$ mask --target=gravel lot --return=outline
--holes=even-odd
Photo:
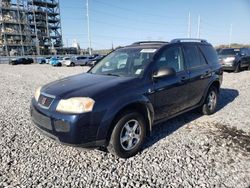
[[[148,139],[144,149],[141,153],[127,160],[117,158],[108,153],[95,150],[91,150],[68,147],[55,142],[40,134],[30,121],[29,108],[30,101],[36,88],[51,81],[87,70],[83,67],[69,68],[65,67],[57,68],[46,65],[22,65],[18,66],[0,65],[0,165],[0,187],[170,187],[238,187],[245,188],[250,186],[250,72],[246,71],[239,73],[225,73],[218,112],[212,116],[201,116],[196,112],[190,112],[169,121],[155,128],[152,136]]]

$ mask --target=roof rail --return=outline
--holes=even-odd
[[[204,39],[190,38],[177,38],[179,39],[175,39],[171,40],[171,43],[175,43],[186,42],[197,42],[202,43],[206,43],[208,42]]]
[[[153,45],[165,44],[169,43],[165,41],[138,41],[140,42],[136,42],[131,45],[144,45],[148,44]]]

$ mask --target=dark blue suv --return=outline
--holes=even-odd
[[[218,95],[222,79],[222,71],[214,48],[204,40],[192,39],[175,39],[169,43],[156,41],[144,42],[138,42],[131,45],[117,49],[98,62],[95,66],[86,73],[81,74],[69,77],[53,82],[42,87],[37,90],[31,104],[31,116],[38,129],[48,136],[63,143],[75,146],[92,147],[105,147],[111,152],[120,157],[127,158],[136,154],[141,148],[146,138],[150,133],[155,125],[168,119],[193,109],[199,108],[203,114],[209,115],[215,113],[218,100]]]

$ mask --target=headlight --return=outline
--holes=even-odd
[[[73,113],[78,114],[86,112],[91,112],[94,106],[95,101],[93,99],[86,97],[75,97],[77,98],[64,99],[60,100],[57,106],[56,111],[66,113]]]
[[[40,95],[41,89],[41,87],[40,87],[36,90],[35,95],[36,96],[34,96],[36,101],[38,101]]]
[[[228,57],[224,59],[224,62],[227,63],[231,62],[235,60],[235,57]]]

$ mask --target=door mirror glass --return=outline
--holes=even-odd
[[[175,76],[176,74],[176,72],[174,68],[168,67],[162,67],[156,71],[153,75],[153,78],[156,79],[168,77]]]

